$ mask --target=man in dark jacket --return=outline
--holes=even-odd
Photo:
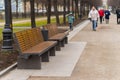
[[[106,24],[109,24],[110,15],[111,15],[109,10],[105,10],[105,14]]]
[[[120,9],[119,7],[116,11],[117,17],[117,24],[120,24]]]

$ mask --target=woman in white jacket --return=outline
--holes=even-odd
[[[98,17],[99,19],[99,14],[95,7],[93,6],[90,12],[89,13],[88,18],[90,18],[92,22],[92,26],[94,31],[96,31],[97,23]]]

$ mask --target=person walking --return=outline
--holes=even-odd
[[[101,25],[102,23],[104,14],[104,10],[102,9],[101,9],[97,12],[99,12],[100,20]]]
[[[117,19],[117,24],[120,24],[120,9],[119,7],[116,11]]]
[[[110,16],[111,15],[109,10],[105,10],[105,16],[106,24],[109,24],[109,20]]]
[[[72,12],[71,11],[68,15],[68,21],[70,30],[73,30],[73,27],[74,17]]]
[[[99,14],[95,7],[93,6],[88,15],[88,18],[91,19],[92,23],[93,32],[94,31],[96,31],[97,23],[99,16]]]

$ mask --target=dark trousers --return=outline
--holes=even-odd
[[[104,17],[100,16],[100,23],[102,23],[103,18]]]
[[[120,24],[120,18],[118,16],[117,19],[117,24]]]
[[[69,23],[69,26],[70,30],[73,30],[73,26],[72,23]]]

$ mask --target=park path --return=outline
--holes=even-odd
[[[30,80],[120,80],[120,46],[120,25],[117,25],[116,22],[116,16],[112,14],[111,16],[110,23],[111,24],[105,24],[105,22],[102,23],[104,24],[98,24],[98,26],[97,31],[92,31],[91,24],[90,22],[89,25],[88,25],[83,29],[76,34],[70,41],[79,42],[87,42],[87,44],[75,67],[73,71],[71,76],[69,77],[49,77],[31,76],[27,79]],[[75,51],[76,53],[76,50]]]

